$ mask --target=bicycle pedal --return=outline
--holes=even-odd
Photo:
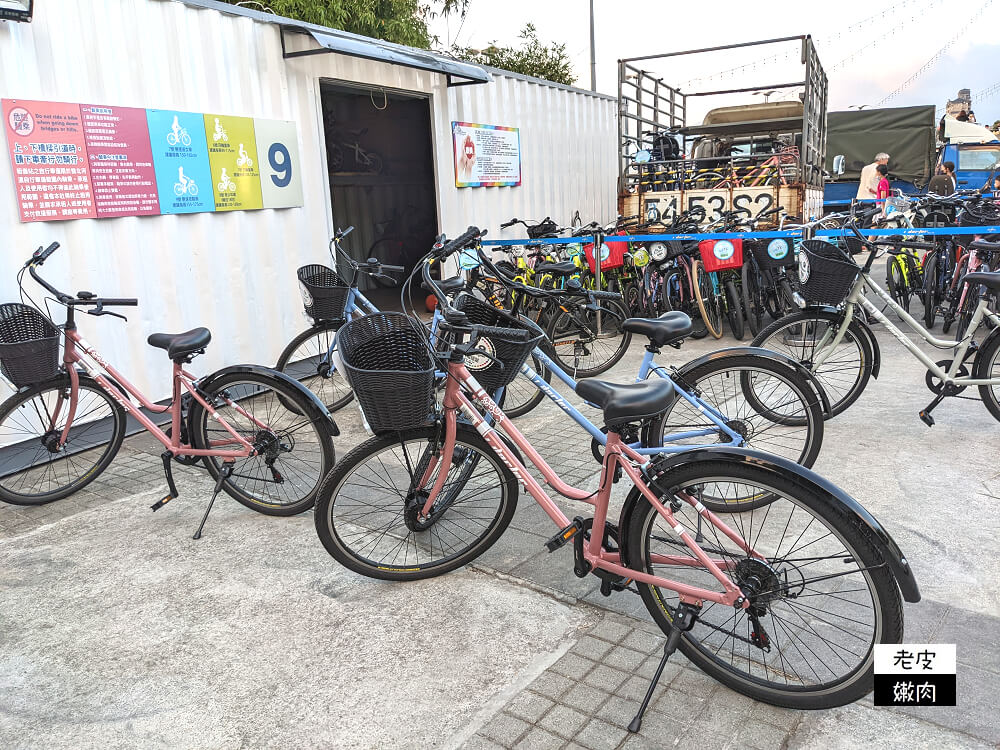
[[[583,528],[582,523],[578,520],[576,520],[545,542],[545,545],[550,553],[564,546],[576,536]]]
[[[927,409],[919,411],[919,415],[920,419],[929,427],[934,426],[935,422],[934,418],[931,415]]]
[[[169,494],[163,498],[155,503],[151,506],[151,510],[154,512],[158,510],[168,503],[170,500],[174,499],[175,495]]]

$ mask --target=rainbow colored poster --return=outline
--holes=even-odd
[[[452,122],[453,144],[455,163],[455,183],[457,187],[480,187],[519,186],[521,182],[521,168],[519,128],[461,122]]]

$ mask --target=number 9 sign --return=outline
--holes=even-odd
[[[286,121],[254,119],[254,123],[261,173],[261,189],[264,208],[278,208],[303,206],[303,199],[296,127],[294,122]]]

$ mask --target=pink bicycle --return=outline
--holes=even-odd
[[[34,253],[18,275],[19,287],[25,270],[68,311],[62,333],[35,307],[22,304],[0,305],[0,366],[5,377],[19,390],[0,406],[0,499],[12,504],[33,505],[59,500],[85,487],[105,470],[121,447],[129,416],[165,446],[162,457],[169,493],[152,507],[156,510],[178,495],[172,475],[172,460],[188,466],[202,461],[217,484],[195,537],[199,538],[215,498],[222,489],[249,508],[270,515],[293,515],[312,507],[322,478],[334,464],[333,436],[340,433],[325,407],[309,390],[282,373],[255,364],[226,367],[198,380],[183,366],[205,350],[212,336],[207,328],[198,328],[179,334],[152,334],[148,344],[166,351],[173,364],[171,401],[165,405],[152,402],[107,362],[78,332],[74,312],[83,306],[90,315],[125,317],[104,308],[137,305],[138,300],[103,298],[84,290],[73,296],[57,290],[35,271],[59,246],[57,242]],[[164,430],[153,421],[157,415],[169,415],[169,426]],[[61,368],[57,354],[61,337],[64,344]]]
[[[562,481],[486,392],[515,377],[535,340],[533,330],[472,325],[458,303],[445,306],[440,340],[453,336],[451,346],[411,352],[416,371],[435,366],[448,370],[443,399],[431,422],[416,427],[401,425],[358,446],[340,462],[322,484],[314,516],[319,538],[332,557],[352,570],[374,578],[404,582],[439,575],[471,562],[495,544],[514,516],[520,482],[559,530],[546,544],[549,552],[571,545],[576,576],[597,575],[602,594],[635,590],[668,638],[660,669],[677,646],[696,665],[728,686],[761,701],[796,708],[827,708],[855,701],[873,689],[873,645],[902,642],[902,600],[919,601],[919,589],[906,560],[888,533],[856,500],[816,474],[787,460],[742,448],[704,448],[649,460],[620,440],[623,428],[662,413],[676,397],[672,384],[659,378],[626,385],[581,379],[576,394],[602,409],[609,432],[597,491],[578,489]],[[395,377],[401,404],[430,401],[434,393],[399,387],[404,351],[392,354],[393,370],[379,373],[374,364],[416,324],[397,314],[396,318],[347,324],[340,333],[347,374],[364,406],[367,377]],[[479,232],[472,228],[454,241],[437,247],[418,267],[442,304],[447,298],[430,274],[430,266],[478,240]],[[540,472],[546,484],[565,497],[594,506],[594,517],[569,520],[527,469],[522,454]],[[608,518],[613,485],[624,477],[632,484],[616,524]],[[636,731],[660,671],[631,727]],[[705,502],[734,509],[725,514],[708,511]],[[369,328],[378,330],[369,340],[356,334]]]

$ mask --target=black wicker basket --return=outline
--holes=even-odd
[[[821,240],[804,240],[800,245],[798,277],[800,294],[810,303],[838,305],[844,301],[861,269],[845,252],[835,245]]]
[[[751,240],[745,241],[745,246],[749,247],[758,265],[762,269],[788,268],[796,265],[796,258],[792,240],[783,238],[773,238],[773,239]]]
[[[425,346],[425,335],[420,322],[401,313],[388,312],[368,315],[346,323],[337,333],[338,352],[344,366],[345,374],[358,399],[368,424],[374,432],[406,430],[426,423],[433,407],[435,365]]]
[[[49,319],[33,307],[17,303],[0,304],[0,370],[18,388],[42,382],[56,375],[59,368],[59,332]]]
[[[489,392],[511,383],[532,351],[544,337],[544,332],[532,322],[518,318],[470,295],[460,295],[453,306],[465,313],[471,323],[490,328],[481,332],[478,346],[501,362],[502,367],[486,358],[474,355],[466,359],[465,365],[480,384]]]
[[[306,313],[310,317],[317,321],[344,321],[346,314],[346,309],[350,293],[350,285],[333,270],[317,263],[299,267],[297,273]]]

